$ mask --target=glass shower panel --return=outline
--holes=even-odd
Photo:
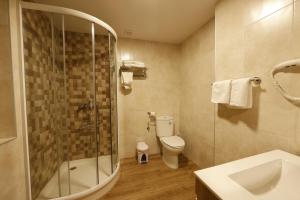
[[[110,32],[109,34],[109,48],[110,68],[110,110],[111,114],[110,118],[111,124],[111,146],[112,166],[112,171],[115,171],[117,166],[118,160],[118,129],[117,122],[118,124],[117,109],[117,63],[116,40]]]
[[[60,86],[60,81],[62,77],[62,71],[61,66],[56,58],[55,49],[60,49],[62,42],[54,39],[59,39],[59,29],[56,30],[54,24],[54,16],[50,13],[24,9],[22,11],[22,22],[23,42],[25,77],[26,106],[28,146],[30,165],[31,193],[32,199],[49,198],[60,197],[59,178],[59,170],[61,162],[59,154],[59,138],[63,127],[63,123],[58,123],[63,117],[58,100],[63,93]]]
[[[98,149],[96,125],[97,125],[96,121],[97,115],[95,107],[94,80],[93,55],[93,31],[92,33],[93,24],[92,23],[82,19],[66,15],[64,16],[65,52],[66,76],[67,85],[66,90],[68,109],[67,123],[69,148],[68,155],[69,161],[70,183],[70,189],[72,194],[82,191],[94,186],[98,183],[98,172],[97,168],[98,162]]]
[[[22,8],[22,22],[26,103],[27,129],[31,190],[32,200],[51,199],[65,196],[86,190],[98,184],[106,182],[111,176],[117,166],[118,158],[117,115],[117,83],[116,40],[107,30],[96,24],[77,17],[41,11],[38,11]]]
[[[112,173],[111,156],[111,125],[110,116],[111,118],[110,107],[111,109],[110,100],[111,96],[110,91],[110,70],[109,47],[109,38],[108,31],[102,27],[95,25],[95,79],[96,97],[96,101],[98,117],[99,145],[98,153],[99,159],[99,167],[100,183],[107,179]]]
[[[54,95],[56,104],[55,111],[55,124],[57,136],[57,140],[58,158],[59,166],[57,171],[58,173],[58,180],[57,182],[59,190],[59,196],[64,196],[70,194],[70,184],[69,161],[68,152],[69,148],[67,122],[68,107],[67,100],[67,90],[66,72],[64,47],[64,16],[59,14],[53,14],[53,49],[55,68],[54,79],[53,84],[55,85],[54,90]]]

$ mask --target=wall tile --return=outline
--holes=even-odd
[[[293,46],[292,35],[293,4],[288,5],[290,6],[285,7],[270,15],[256,22],[251,24],[246,28],[245,33],[245,47],[244,74],[255,75],[270,73],[271,69],[277,64],[286,60],[293,58],[293,56],[290,52],[290,47]]]
[[[276,149],[281,149],[293,153],[297,151],[296,145],[297,141],[295,134],[298,121],[298,113],[299,107],[283,98],[272,84],[271,73],[273,66],[283,61],[297,57],[297,39],[296,35],[297,30],[295,17],[297,17],[292,0],[283,0],[281,1],[269,0],[242,1],[229,0],[222,1],[217,5],[216,12],[216,69],[215,74],[217,79],[222,79],[246,77],[251,76],[260,76],[262,79],[261,87],[254,89],[254,107],[249,110],[232,110],[219,106],[215,120],[215,152],[215,159],[216,164],[222,163],[271,150]],[[278,78],[285,88],[292,92],[296,90],[297,77],[295,73],[293,74],[279,74]]]
[[[214,153],[214,105],[210,102],[211,90],[211,84],[214,79],[214,20],[211,20],[183,43],[181,47],[181,64],[180,68],[181,74],[180,113],[180,131],[186,143],[184,154],[191,160],[202,168],[208,167],[213,165]]]
[[[138,138],[144,140],[148,143],[150,153],[155,154],[160,153],[159,142],[156,136],[155,126],[152,125],[150,132],[146,131],[148,118],[147,113],[148,111],[152,111],[156,112],[157,116],[162,115],[170,115],[174,117],[175,121],[175,133],[179,135],[179,97],[180,93],[179,64],[179,58],[180,51],[178,46],[174,45],[152,42],[138,40],[126,39],[121,38],[118,44],[119,56],[121,60],[123,55],[129,55],[130,59],[137,60],[144,62],[147,68],[147,78],[144,80],[134,80],[133,83],[131,92],[126,92],[120,87],[118,92],[119,100],[119,115],[120,153],[120,157],[131,157],[135,156],[136,142]]]

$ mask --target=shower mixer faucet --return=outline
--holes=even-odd
[[[87,102],[89,103],[84,103],[80,104],[77,110],[77,113],[81,112],[79,111],[91,110],[93,106],[92,106],[91,102]]]

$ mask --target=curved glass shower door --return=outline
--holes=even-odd
[[[110,67],[110,108],[111,118],[110,116],[111,123],[110,121],[111,127],[111,159],[112,173],[116,170],[118,162],[118,129],[117,102],[117,64],[116,60],[117,56],[117,51],[116,40],[110,32],[109,35],[109,47]]]
[[[106,181],[112,174],[116,168],[118,160],[117,149],[117,110],[116,87],[117,83],[115,39],[107,30],[92,22],[77,17],[22,8],[24,66],[25,72],[27,131],[31,192],[32,199],[42,200],[62,197],[84,191]]]
[[[63,191],[61,178],[65,171],[68,174],[68,167],[64,163],[68,158],[63,156],[65,151],[63,147],[63,138],[67,130],[67,108],[65,105],[66,100],[65,83],[65,72],[63,51],[64,45],[62,16],[50,13],[26,9],[23,9],[22,15],[24,64],[24,75],[26,91],[26,106],[28,150],[30,167],[31,199],[43,199],[59,197],[64,193],[69,193]],[[68,175],[66,179],[68,189]],[[52,187],[45,187],[48,185]]]
[[[65,81],[66,79],[66,97],[67,95],[66,107],[68,107],[66,140],[64,142],[65,156],[68,160],[69,170],[69,194],[72,194],[83,191],[94,186],[99,183],[98,162],[98,151],[99,145],[97,141],[98,135],[98,121],[97,123],[98,114],[96,109],[95,96],[95,85],[94,46],[94,36],[93,25],[91,22],[72,16],[64,15],[63,19],[64,25],[65,66],[66,72]]]
[[[107,30],[95,24],[94,25],[95,37],[95,41],[94,45],[95,49],[95,90],[96,96],[95,101],[97,106],[98,120],[98,127],[99,136],[98,140],[99,144],[98,154],[99,180],[100,183],[107,179],[112,173],[111,160],[111,125],[110,118],[111,120],[110,105],[110,71],[109,48],[109,36]]]

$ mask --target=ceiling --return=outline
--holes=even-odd
[[[217,0],[36,0],[36,2],[67,7],[82,11],[95,16],[109,24],[117,33],[119,37],[123,37],[130,38],[170,43],[180,43],[193,33],[214,16],[214,8]]]

